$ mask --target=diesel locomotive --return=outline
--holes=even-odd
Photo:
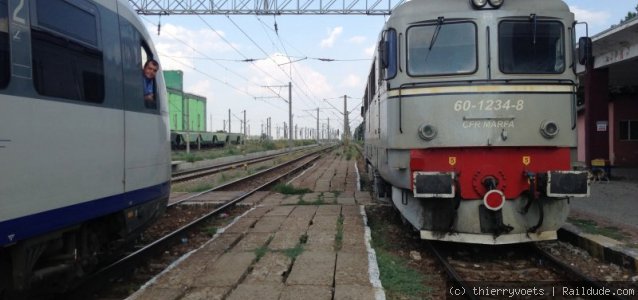
[[[405,221],[418,230],[422,239],[485,244],[504,244],[556,239],[556,232],[568,216],[570,198],[588,196],[590,185],[586,172],[572,170],[572,164],[576,156],[577,135],[576,64],[588,58],[585,46],[576,54],[576,39],[574,15],[562,0],[412,0],[404,3],[395,9],[383,27],[364,91],[362,114],[365,120],[365,155],[369,172],[374,176],[375,195],[390,199]],[[587,46],[590,40],[583,38],[582,44]]]

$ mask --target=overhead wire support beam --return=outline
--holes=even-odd
[[[407,0],[294,0],[179,0],[127,0],[138,14],[149,15],[164,15],[168,14],[179,15],[193,15],[197,14],[210,15],[331,15],[389,15],[395,8]]]

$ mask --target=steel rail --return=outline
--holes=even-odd
[[[471,293],[470,294],[471,289],[465,283],[460,275],[441,253],[431,241],[425,241],[424,243],[431,253],[433,253],[439,262],[445,270],[449,278],[453,283],[458,284],[458,286],[464,289],[464,297],[468,299],[476,300],[480,299]]]
[[[208,193],[225,189],[232,185],[248,180],[262,176],[262,175],[279,169],[290,165],[310,156],[316,153],[324,152],[328,150],[333,148],[333,146],[321,148],[316,151],[292,160],[270,168],[257,172],[257,173],[240,178],[234,180],[204,191],[195,194],[188,197],[172,203],[168,204],[167,207],[168,208],[187,202],[195,198]]]
[[[546,251],[534,244],[529,246],[535,253],[549,262],[560,272],[565,272],[565,276],[566,275],[574,280],[578,281],[578,283],[586,285],[597,290],[606,289],[614,290],[613,288],[609,288],[605,286],[599,282],[594,280],[588,276],[566,264]],[[629,298],[621,297],[616,295],[608,295],[604,297],[607,299],[616,299],[620,300],[631,299]]]
[[[291,152],[287,152],[268,155],[260,157],[245,159],[232,162],[222,163],[211,166],[193,169],[177,172],[173,172],[171,180],[172,183],[176,183],[186,181],[232,169],[243,166],[246,164],[251,164],[265,161],[282,156],[288,155],[293,153],[297,153],[312,148],[304,148],[302,149],[298,149]]]
[[[292,164],[304,158],[311,157],[305,163],[255,188],[216,208],[212,211],[203,216],[151,243],[141,248],[121,259],[101,269],[86,279],[84,283],[68,295],[71,299],[82,299],[93,292],[96,287],[115,278],[121,277],[148,260],[148,257],[154,256],[160,254],[167,248],[181,241],[183,236],[201,225],[205,222],[232,207],[249,196],[274,184],[293,173],[297,172],[320,158],[323,154],[315,154],[332,149],[332,147],[328,147],[321,150],[294,161],[290,161],[278,166],[268,169],[271,171],[277,168]],[[242,180],[247,180],[248,177],[227,183],[225,186],[236,183]]]

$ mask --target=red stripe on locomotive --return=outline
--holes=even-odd
[[[567,171],[571,169],[570,162],[570,148],[554,148],[528,147],[526,148],[477,148],[455,149],[444,148],[434,149],[419,149],[411,150],[410,159],[411,172],[455,172],[457,177],[457,191],[462,199],[481,199],[487,191],[483,183],[484,179],[491,176],[498,181],[496,188],[504,193],[507,199],[515,199],[530,188],[526,172],[543,173],[550,171]]]

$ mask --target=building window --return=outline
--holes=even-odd
[[[0,0],[0,88],[4,88],[8,85],[10,77],[10,60],[9,41],[8,18],[8,9],[7,0]]]
[[[630,120],[628,121],[620,121],[619,128],[619,139],[622,141],[638,141],[638,120]]]
[[[102,103],[104,99],[104,78],[103,55],[98,43],[98,25],[96,13],[66,1],[58,0],[38,0],[36,5],[37,13],[37,22],[31,30],[32,44],[33,78],[36,91],[41,95],[97,103]]]

